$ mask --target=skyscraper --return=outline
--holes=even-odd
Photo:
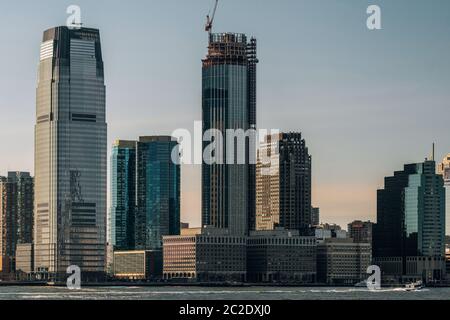
[[[134,248],[134,225],[136,202],[136,141],[129,141],[119,140],[114,143],[111,158],[111,206],[109,219],[110,239],[111,244],[115,250],[130,250]]]
[[[450,237],[450,154],[448,154],[443,160],[441,164],[439,164],[438,169],[438,173],[443,175],[446,192],[446,235]]]
[[[107,128],[105,116],[105,96],[104,71],[99,30],[86,28],[72,29],[63,26],[45,30],[41,47],[37,91],[35,142],[35,270],[53,275],[65,277],[67,266],[76,265],[81,268],[83,276],[96,277],[103,274],[105,270],[106,232],[107,152],[106,148]]]
[[[158,250],[162,249],[162,237],[170,235],[180,235],[180,165],[172,161],[172,153],[179,157],[177,153],[178,146],[178,142],[170,136],[150,136],[148,137],[141,137],[136,144],[136,202],[135,229],[135,249],[140,250]]]
[[[209,45],[207,57],[203,61],[202,107],[203,119],[203,134],[217,129],[225,140],[228,130],[241,130],[245,131],[256,128],[256,65],[258,61],[256,55],[256,39],[248,40],[244,34],[223,33],[223,34],[209,34]],[[246,235],[249,229],[253,229],[255,224],[255,165],[249,161],[256,151],[255,141],[250,137],[246,139],[239,141],[233,147],[225,142],[222,148],[209,156],[212,158],[223,156],[223,161],[204,161],[202,168],[202,225],[228,230],[230,234],[239,235]],[[246,157],[244,163],[238,161],[236,155],[242,151]],[[232,162],[228,157],[229,153],[233,153]],[[203,147],[205,151],[209,143],[205,142]],[[217,137],[213,137],[211,141],[218,142]]]
[[[287,229],[300,231],[302,235],[308,235],[312,225],[311,186],[312,175],[311,160],[306,143],[300,133],[283,133],[267,136],[258,153],[257,174],[257,200],[256,210],[257,230],[270,230],[278,226]]]
[[[31,244],[33,240],[33,202],[34,194],[33,179],[28,172],[9,172],[7,177],[0,177],[0,272],[15,272],[15,265],[16,247],[20,244]]]
[[[436,174],[436,163],[428,160],[422,163],[405,165],[403,171],[394,172],[394,176],[385,178],[385,188],[378,191],[377,210],[377,223],[374,227],[373,254],[375,258],[383,258],[379,261],[390,259],[390,265],[394,259],[399,259],[399,269],[404,276],[418,269],[423,257],[433,258],[439,266],[444,256],[445,248],[444,238],[445,234],[445,215],[444,200],[445,190],[443,186],[443,179],[441,175]],[[438,266],[433,267],[429,263],[427,268],[431,269],[431,278],[440,278],[440,272]],[[414,267],[410,267],[413,262],[418,264]]]

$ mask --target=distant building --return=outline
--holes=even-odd
[[[350,238],[346,239],[330,238],[317,245],[317,272],[318,282],[330,285],[352,285],[364,280],[368,277],[366,273],[367,269],[371,264],[371,244],[367,243],[356,243]]]
[[[135,242],[134,225],[136,202],[136,142],[132,141],[116,140],[113,145],[111,159],[111,204],[109,222],[109,241],[115,250],[130,250],[134,249]]]
[[[312,214],[312,219],[311,217],[312,222],[312,226],[316,226],[320,224],[320,208],[317,208],[313,207],[311,212]]]
[[[28,172],[9,172],[7,177],[0,177],[0,272],[7,273],[15,272],[16,268],[16,249],[17,245],[28,243],[32,243],[33,237],[34,181]]]
[[[187,223],[181,222],[180,224],[180,228],[183,229],[189,229],[190,226],[189,223]]]
[[[136,148],[136,197],[137,201],[136,206],[137,209],[135,217],[135,248],[138,250],[162,250],[162,237],[166,235],[180,235],[180,165],[172,162],[172,153],[179,144],[174,138],[167,136],[150,136],[140,138]]]
[[[256,201],[256,230],[272,230],[276,227],[281,227],[290,230],[299,230],[302,235],[308,235],[312,224],[311,187],[312,172],[311,167],[311,160],[306,143],[300,133],[283,133],[275,135],[267,135],[258,153],[256,188],[257,192]]]
[[[202,233],[202,229],[200,228],[186,228],[181,230],[181,234],[182,236],[186,236],[197,235]]]
[[[246,256],[246,237],[230,236],[225,229],[205,228],[202,233],[190,236],[167,236],[163,237],[164,269],[164,278],[169,280],[172,279],[195,279],[201,282],[220,282],[227,281],[244,282],[246,278],[247,257]]]
[[[352,223],[348,224],[348,236],[354,240],[354,242],[361,242],[372,243],[372,235],[373,223],[369,221],[365,221],[365,222],[357,220],[358,221],[353,221]]]
[[[450,236],[450,154],[448,154],[443,160],[441,164],[439,164],[438,169],[438,174],[442,174],[444,178],[444,183],[446,191],[446,235]]]
[[[161,279],[162,275],[162,251],[154,251],[144,250],[140,251],[114,251],[114,276],[119,279],[130,280],[154,280]]]
[[[34,269],[34,265],[33,246],[30,242],[29,244],[18,244],[16,248],[16,272],[22,272],[27,274],[31,274]]]
[[[377,223],[374,227],[373,240],[373,254],[375,262],[380,266],[384,277],[399,281],[417,279],[428,281],[438,281],[443,279],[445,275],[445,266],[444,262],[445,248],[445,193],[443,176],[436,174],[436,163],[428,160],[422,163],[405,165],[404,170],[395,172],[393,176],[385,178],[385,188],[378,191],[377,212]]]
[[[271,231],[256,231],[251,233],[247,241],[247,277],[249,282],[306,283],[315,283],[317,270],[316,265],[316,241],[314,237],[305,237],[299,236],[299,230],[290,231],[281,229]]]
[[[326,224],[321,224],[314,227],[314,231],[316,239],[318,242],[322,242],[326,239],[335,238],[341,239],[345,239],[348,238],[348,233],[339,226],[335,224],[331,224],[325,223]]]

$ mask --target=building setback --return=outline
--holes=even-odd
[[[11,273],[16,271],[16,250],[18,245],[25,244],[31,244],[33,240],[33,210],[34,188],[33,178],[26,172],[9,172],[7,177],[0,177],[0,272],[7,273]]]
[[[444,259],[445,251],[445,189],[442,175],[436,174],[436,163],[428,160],[422,163],[405,165],[403,171],[395,172],[394,176],[385,178],[385,188],[378,191],[377,212],[377,223],[374,227],[373,254],[376,263],[380,266],[385,277],[393,277],[397,279],[419,279],[427,281],[434,280],[440,280],[444,277],[445,269]],[[425,260],[434,262],[424,264]]]
[[[313,223],[312,217],[311,194],[311,181],[312,177],[311,166],[311,157],[305,142],[300,133],[283,133],[267,136],[258,153],[256,191],[257,189],[256,212],[257,230],[272,230],[276,227],[281,227],[290,230],[299,230],[301,235],[310,235],[310,230]]]
[[[255,165],[250,163],[251,156],[256,153],[256,139],[241,140],[237,142],[235,147],[226,143],[227,130],[241,130],[245,131],[256,128],[256,65],[258,61],[256,57],[256,40],[252,38],[249,42],[244,34],[223,33],[225,34],[210,34],[208,52],[207,56],[203,61],[202,107],[203,125],[203,134],[211,134],[210,140],[218,144],[218,150],[207,153],[209,142],[204,142],[203,149],[207,154],[202,167],[202,225],[229,230],[230,234],[241,236],[247,235],[249,229],[254,228],[255,220]],[[214,135],[218,133],[223,137],[224,142],[221,147],[218,138]],[[242,152],[245,161],[239,161],[238,154]]]
[[[105,95],[104,72],[99,30],[86,28],[72,29],[65,27],[57,27],[45,31],[41,45],[37,92],[35,138],[35,267],[36,271],[56,279],[66,279],[66,268],[71,265],[78,265],[83,271],[83,278],[96,279],[103,277],[105,270],[106,246],[107,142],[107,125],[105,119]]]

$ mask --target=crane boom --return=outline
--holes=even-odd
[[[212,32],[212,29],[214,20],[218,5],[219,0],[216,0],[212,15],[211,18],[209,14],[207,16],[207,20],[205,28],[205,32],[206,31],[210,33]]]

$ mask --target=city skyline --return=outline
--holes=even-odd
[[[276,17],[294,8],[315,13],[319,19],[306,19],[299,10],[299,22],[290,20],[289,25],[294,31],[284,29],[278,40],[274,37],[282,28],[269,23],[271,30],[264,26],[262,17],[255,15],[251,24],[246,21],[244,12],[236,13],[235,25],[226,22],[236,4],[232,1],[221,4],[221,10],[217,17],[216,31],[234,30],[255,35],[259,42],[260,71],[258,77],[258,123],[260,128],[279,128],[283,130],[301,131],[307,140],[314,159],[313,205],[321,208],[322,220],[344,225],[355,219],[375,219],[376,192],[382,185],[382,178],[404,163],[414,163],[424,159],[431,143],[436,140],[439,152],[437,160],[450,151],[450,142],[445,140],[446,102],[449,98],[445,88],[449,75],[449,62],[444,59],[450,51],[448,10],[441,10],[448,3],[438,2],[427,7],[422,3],[399,1],[395,5],[380,0],[384,15],[383,30],[369,33],[364,25],[366,3],[352,7],[332,1],[327,3],[329,10],[307,1],[297,4],[293,1],[273,13]],[[108,67],[106,79],[112,92],[108,93],[109,150],[113,140],[157,133],[169,134],[176,128],[190,128],[194,120],[200,119],[200,57],[204,56],[207,39],[202,29],[203,15],[211,5],[210,0],[188,5],[170,2],[137,3],[142,12],[153,12],[155,22],[139,21],[121,31],[99,13],[105,8],[117,16],[121,5],[115,1],[94,3],[79,1],[86,26],[100,27],[107,50],[104,59]],[[15,32],[33,40],[18,43],[6,52],[2,66],[5,71],[1,77],[0,110],[10,118],[0,131],[0,136],[5,143],[5,156],[0,159],[0,174],[10,170],[33,171],[32,149],[33,139],[27,127],[33,122],[34,88],[35,68],[40,32],[48,27],[48,20],[65,24],[67,3],[59,3],[41,17],[32,19],[25,30],[20,28]],[[174,21],[164,22],[154,14],[159,10],[188,11],[177,25],[189,25],[188,29],[170,27],[165,37],[178,39],[175,45],[168,43],[155,32],[147,37],[155,37],[163,44],[153,48],[143,44],[133,52],[122,51],[114,37],[144,24],[144,31],[151,29],[145,23],[154,23],[162,29]],[[183,198],[182,220],[195,225],[200,225],[200,167],[183,168]],[[166,63],[174,63],[172,55],[180,45],[187,49],[186,56],[167,74],[153,60],[160,62],[163,45]],[[319,31],[342,42],[333,58],[324,51],[331,44],[326,37],[314,38]],[[123,67],[123,59],[130,56],[149,64],[140,71],[132,61]],[[293,58],[300,56],[294,67],[280,60],[279,53]],[[402,15],[403,6],[408,6],[410,17],[420,17],[412,22]],[[30,14],[19,9],[15,13],[6,8],[8,22],[16,14]],[[130,82],[131,94],[120,91],[123,81]],[[170,91],[176,78],[175,86],[181,93],[165,100],[161,97],[174,96]],[[19,94],[13,86],[23,82],[26,93]],[[410,54],[416,47],[414,37],[423,44],[414,54]],[[261,3],[262,10],[270,11],[271,4]],[[349,18],[345,22],[338,19],[345,11]],[[19,50],[22,67],[14,62]],[[139,34],[136,30],[129,42],[137,41]],[[10,133],[15,133],[13,143],[6,141]],[[129,14],[143,17],[137,10],[131,10]],[[17,75],[8,71],[12,66],[18,69]],[[252,5],[250,1],[242,6],[243,11]],[[305,42],[295,40],[299,30],[306,30],[297,37]],[[324,52],[317,59],[311,55],[317,52]],[[338,22],[342,29],[330,30]],[[129,73],[122,74],[121,68],[129,68]],[[292,42],[307,43],[304,48]],[[430,48],[429,52],[421,49],[425,44]],[[351,116],[352,124],[349,129],[347,121]],[[141,59],[153,54],[155,59]],[[402,43],[402,52],[395,41]],[[34,3],[28,2],[27,7],[34,7]],[[428,19],[434,14],[434,22]],[[413,64],[417,68],[405,68]],[[405,34],[406,27],[411,35]]]

